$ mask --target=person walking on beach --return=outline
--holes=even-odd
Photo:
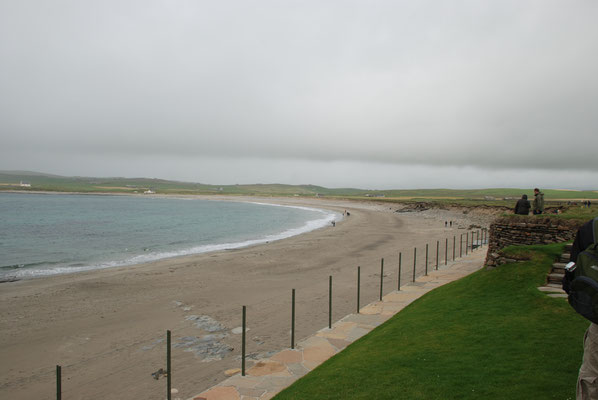
[[[526,194],[523,194],[521,198],[517,202],[515,208],[515,214],[522,215],[528,215],[531,207],[531,205]]]
[[[536,215],[542,214],[544,211],[544,195],[538,188],[534,188],[534,195],[535,197],[533,201],[533,214]]]

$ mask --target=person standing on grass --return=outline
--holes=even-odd
[[[523,194],[521,198],[517,202],[515,208],[515,214],[522,215],[528,215],[531,207],[530,203],[526,194]]]
[[[536,215],[542,214],[544,211],[544,194],[537,188],[535,188],[534,191],[533,210],[533,214]]]

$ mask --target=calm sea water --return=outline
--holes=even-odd
[[[0,193],[0,279],[34,277],[135,264],[183,255],[243,247],[289,237],[328,225],[340,216],[329,211],[300,207],[278,206],[265,204],[169,198],[120,196]]]

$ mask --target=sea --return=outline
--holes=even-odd
[[[0,281],[42,277],[98,269],[127,266],[180,256],[240,248],[287,238],[327,226],[343,217],[339,214],[328,210],[305,207],[246,202],[207,200],[188,198],[100,195],[0,193]]]

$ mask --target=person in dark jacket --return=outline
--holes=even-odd
[[[569,261],[575,263],[577,260],[578,255],[592,244],[598,239],[594,237],[594,219],[591,219],[584,224],[577,230],[575,238],[571,248]],[[572,279],[572,273],[566,272],[562,282],[562,287],[565,292],[569,294],[570,282]]]
[[[594,240],[598,240],[598,238],[594,238],[594,219],[588,221],[583,225],[579,229],[576,234],[570,253],[570,260],[568,261],[576,262],[577,256],[589,246],[594,243]]]
[[[523,194],[521,199],[518,200],[515,207],[515,214],[524,215],[528,215],[531,207],[531,205],[528,199],[526,194]]]
[[[582,364],[579,371],[576,392],[576,400],[589,400],[598,398],[598,325],[592,322],[584,335],[584,339],[583,343],[584,349]],[[586,222],[577,232],[570,254],[570,261],[575,262],[579,254],[598,240],[595,234],[594,224],[598,224],[598,218]],[[563,283],[563,288],[568,294],[569,290],[569,281],[566,274]]]

